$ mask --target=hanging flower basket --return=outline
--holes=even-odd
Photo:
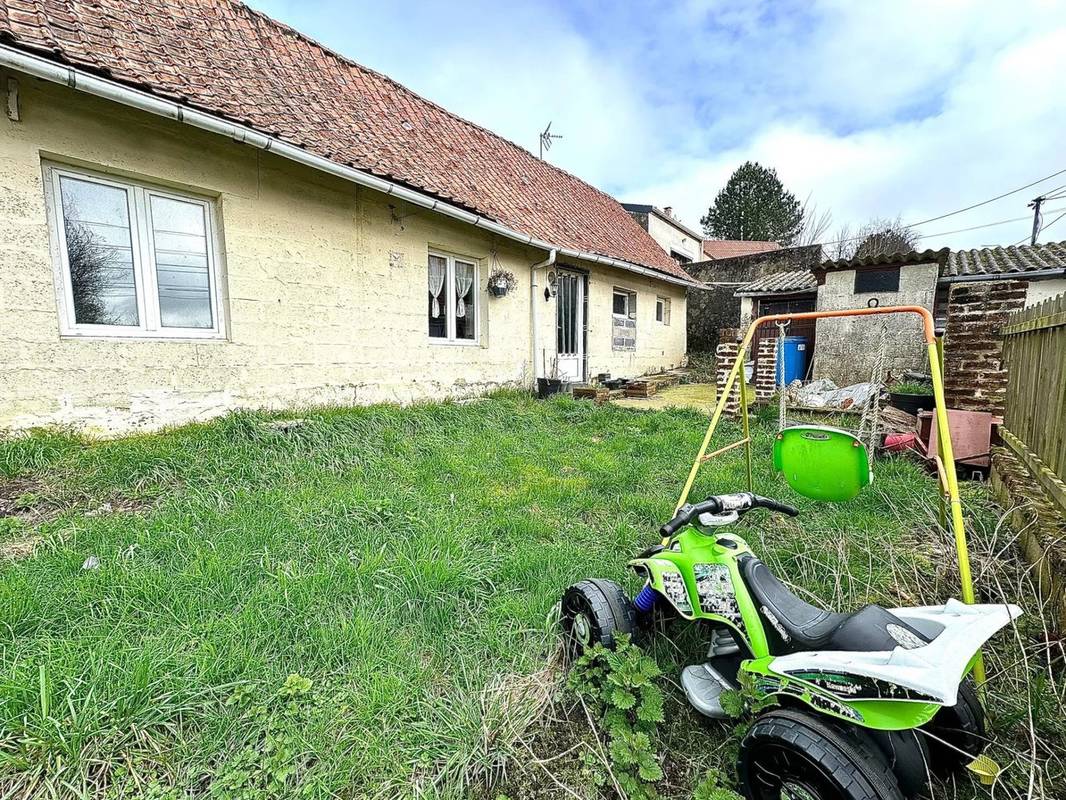
[[[501,269],[497,269],[489,276],[488,285],[488,289],[491,294],[496,297],[503,297],[510,291],[517,287],[517,281],[512,273]]]

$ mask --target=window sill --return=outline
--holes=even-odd
[[[448,339],[436,337],[428,337],[428,340],[431,345],[436,345],[452,347],[481,347],[480,341],[476,339],[470,340],[462,340]]]
[[[109,334],[90,332],[68,332],[60,332],[60,340],[78,341],[77,340],[104,342],[165,342],[206,344],[207,343],[227,343],[231,340],[226,336],[218,333],[198,335],[116,334]]]

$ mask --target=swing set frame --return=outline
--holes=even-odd
[[[777,314],[759,317],[750,324],[739,346],[738,353],[719,396],[704,437],[675,508],[675,515],[687,501],[701,465],[716,456],[741,446],[745,447],[747,488],[753,492],[752,465],[752,445],[749,425],[747,387],[743,368],[746,353],[758,329],[764,325],[787,321],[897,314],[915,314],[921,318],[924,338],[926,344],[935,402],[935,412],[938,430],[938,452],[935,460],[941,489],[941,520],[946,524],[945,501],[950,511],[950,518],[958,557],[961,588],[964,602],[972,605],[975,601],[966,535],[944,394],[941,344],[935,334],[933,317],[929,310],[920,306],[877,306],[866,308]],[[743,438],[707,453],[710,444],[734,386],[738,381]],[[982,660],[979,654],[974,666],[974,676],[979,686],[984,683],[985,678]]]

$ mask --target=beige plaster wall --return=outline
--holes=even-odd
[[[497,387],[531,385],[530,266],[547,255],[230,140],[20,75],[20,122],[0,117],[0,359],[0,429],[63,423],[103,435],[203,419],[240,407],[282,408],[471,396]],[[73,338],[61,336],[42,175],[42,161],[70,164],[216,198],[222,254],[221,283],[227,335],[219,340],[174,340],[127,338]],[[619,271],[642,295],[641,328],[645,335],[636,353],[614,354],[609,340],[610,288],[617,277],[596,265],[577,265],[590,269],[589,370],[627,374],[681,363],[684,356],[684,289]],[[475,346],[442,345],[428,338],[426,256],[430,247],[477,259],[480,336]],[[493,264],[513,272],[520,286],[504,298],[492,298],[485,288]],[[654,294],[673,296],[672,325],[654,327]],[[540,321],[554,348],[555,307],[541,297]]]

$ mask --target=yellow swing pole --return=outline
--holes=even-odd
[[[941,354],[936,339],[932,315],[927,308],[919,306],[888,306],[857,309],[807,312],[763,316],[753,321],[746,331],[711,418],[710,422],[675,509],[675,514],[686,502],[709,444],[722,415],[732,388],[740,373],[746,352],[757,329],[763,324],[770,322],[901,313],[913,313],[922,317],[923,333],[926,342],[935,401],[938,432],[938,448],[942,457],[952,525],[959,563],[960,584],[964,602],[972,605],[975,600],[967,543],[944,394]],[[986,680],[982,656],[979,651],[974,666],[974,677],[979,686]],[[746,439],[747,454],[750,465],[751,451],[750,436]],[[746,404],[742,393],[741,401]]]
[[[743,436],[747,444],[745,448],[747,481],[748,492],[753,492],[752,460],[753,461],[751,443],[747,384],[746,377],[746,371],[744,367],[744,360],[739,373],[740,406]],[[744,357],[744,350],[739,354]]]
[[[927,344],[936,410],[938,445],[942,460],[949,501],[950,514],[959,564],[960,585],[964,602],[972,605],[975,601],[965,528],[948,419],[939,351],[934,337],[927,336]],[[986,677],[982,655],[979,651],[974,666],[974,678],[979,687],[983,685]]]
[[[740,371],[746,349],[761,319],[750,326],[738,350],[738,354],[728,374],[717,402],[704,437],[689,473],[678,501],[675,507],[675,514],[686,503],[704,456],[726,406],[731,391]],[[750,441],[745,445],[750,452],[751,445]]]

